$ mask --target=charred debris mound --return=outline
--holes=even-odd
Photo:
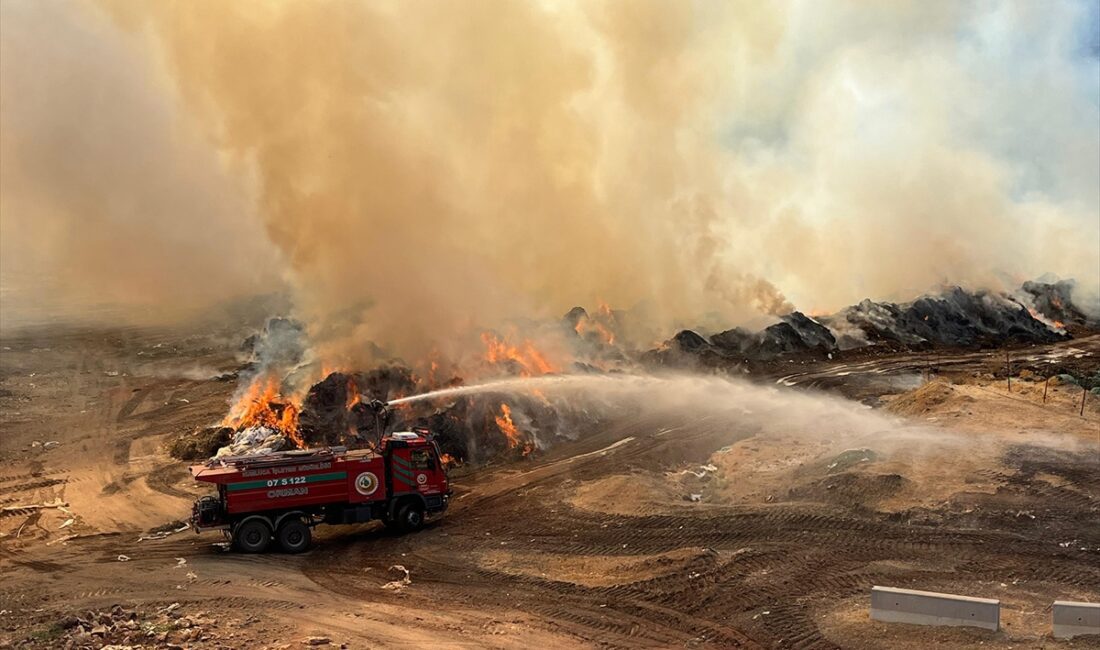
[[[1089,318],[1086,310],[1073,302],[1073,281],[1060,281],[1055,283],[1027,282],[1014,294],[950,287],[907,303],[878,302],[867,299],[829,316],[813,318],[797,311],[780,317],[778,322],[756,332],[735,328],[707,336],[691,330],[682,330],[659,348],[646,352],[641,359],[647,366],[674,366],[721,367],[736,363],[768,362],[787,358],[814,359],[833,358],[839,351],[867,348],[895,351],[935,349],[975,349],[997,347],[1007,344],[1050,343],[1072,338],[1067,328],[1076,327],[1098,330],[1100,323]]]
[[[815,318],[794,310],[758,332],[738,327],[711,334],[683,329],[658,348],[643,352],[628,346],[630,314],[602,306],[594,314],[575,307],[562,318],[559,324],[574,341],[575,360],[570,372],[613,372],[635,368],[694,368],[732,372],[794,360],[823,360],[853,351],[892,351],[999,347],[1005,344],[1048,343],[1068,339],[1074,327],[1086,331],[1100,329],[1100,325],[1086,315],[1095,311],[1075,304],[1072,281],[1026,283],[1015,294],[947,288],[906,303],[863,301],[831,315]],[[404,403],[392,409],[384,432],[426,427],[434,432],[444,454],[472,463],[526,455],[580,434],[614,415],[614,404],[587,410],[584,405],[552,404],[538,394],[480,394]],[[424,382],[402,363],[389,363],[364,372],[332,372],[311,386],[299,403],[295,431],[262,430],[258,433],[274,433],[259,446],[275,441],[273,449],[295,444],[309,447],[344,445],[350,448],[369,447],[380,437],[370,400],[388,401],[442,387]],[[300,365],[306,346],[303,327],[293,320],[275,318],[241,347],[248,360],[244,374],[254,376],[263,369]],[[220,425],[181,435],[171,450],[175,457],[194,461],[210,457],[242,431]],[[520,371],[503,362],[497,368],[512,375]],[[291,385],[299,384],[292,369],[283,380]],[[463,383],[457,376],[447,384]]]

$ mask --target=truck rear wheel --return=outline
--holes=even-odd
[[[239,525],[233,534],[233,543],[238,550],[248,553],[260,553],[267,549],[271,541],[271,531],[267,523],[258,519],[250,519]]]
[[[299,553],[308,549],[311,543],[311,532],[309,528],[305,523],[298,519],[289,519],[281,524],[276,535],[280,548],[287,553]]]
[[[424,509],[419,503],[409,503],[400,508],[397,519],[397,522],[403,532],[414,532],[422,528],[424,524]]]

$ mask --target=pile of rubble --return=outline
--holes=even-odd
[[[1074,280],[1060,280],[1052,282],[1026,281],[1022,286],[1020,293],[1022,298],[1030,302],[1035,311],[1050,321],[1070,325],[1100,327],[1100,305],[1093,304],[1090,309],[1075,300],[1076,284]]]
[[[796,311],[781,317],[779,321],[758,332],[735,328],[707,336],[691,330],[682,330],[658,348],[644,353],[640,360],[648,367],[683,366],[723,367],[733,363],[764,362],[790,358],[809,359],[833,358],[839,351],[871,346],[894,350],[998,347],[1005,344],[1050,343],[1071,338],[1065,327],[1070,324],[1100,329],[1100,321],[1090,320],[1088,311],[1073,302],[1073,282],[1063,281],[1055,283],[1027,282],[1016,295],[983,290],[970,291],[957,287],[950,287],[907,303],[876,302],[868,299],[833,314],[815,319]]]
[[[1024,304],[1007,294],[985,291],[970,292],[959,287],[951,287],[938,294],[923,296],[912,302],[900,304],[865,300],[823,320],[825,324],[845,333],[844,347],[880,344],[913,348],[939,347],[952,348],[979,347],[994,347],[1009,343],[1050,343],[1068,338],[1068,334],[1035,317]]]
[[[92,648],[98,649],[111,648],[117,649],[150,647],[182,650],[203,643],[209,643],[213,647],[232,647],[235,634],[222,632],[216,628],[218,621],[201,612],[193,615],[183,615],[178,602],[151,612],[116,605],[104,611],[88,611],[78,615],[65,616],[55,623],[32,635],[16,646],[30,648],[45,647],[69,650]]]

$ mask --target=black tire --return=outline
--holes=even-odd
[[[408,503],[400,508],[398,513],[397,522],[401,530],[406,533],[418,531],[424,526],[424,508],[418,503]]]
[[[246,553],[261,553],[267,549],[271,541],[271,530],[267,522],[257,519],[250,519],[239,525],[233,533],[233,544],[239,550]]]
[[[279,545],[282,551],[288,553],[300,553],[308,549],[311,544],[311,530],[304,522],[299,519],[292,518],[285,521],[279,526],[276,536]]]

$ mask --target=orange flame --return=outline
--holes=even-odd
[[[512,361],[520,367],[522,376],[540,375],[555,372],[556,369],[539,350],[535,348],[530,340],[525,340],[521,346],[512,345],[490,333],[486,332],[481,335],[482,341],[486,347],[486,360],[490,363],[495,364],[507,361]]]
[[[522,441],[522,436],[516,427],[511,416],[511,409],[507,404],[501,403],[501,415],[494,418],[498,428],[507,437],[509,449],[513,449],[522,446],[522,453],[525,457],[532,452],[534,447],[531,443]]]
[[[609,345],[613,345],[615,341],[614,333],[601,323],[591,318],[583,317],[578,320],[574,329],[577,333],[583,337],[590,332],[593,335],[601,342]]]
[[[578,319],[574,329],[582,338],[593,338],[607,345],[614,345],[615,341],[614,324],[615,318],[611,308],[607,303],[600,301],[594,315],[585,315]]]
[[[274,429],[286,436],[299,448],[304,448],[305,444],[299,430],[299,417],[300,407],[279,393],[279,382],[274,376],[264,378],[260,377],[253,380],[247,391],[231,408],[227,415],[223,420],[222,425],[238,430],[260,426]]]
[[[346,391],[346,396],[347,394],[345,409],[349,410],[361,401],[361,397],[359,389],[353,377],[349,376],[347,380]]]
[[[1065,327],[1063,322],[1056,320],[1052,322],[1054,323],[1053,324],[1056,329],[1064,329]]]

